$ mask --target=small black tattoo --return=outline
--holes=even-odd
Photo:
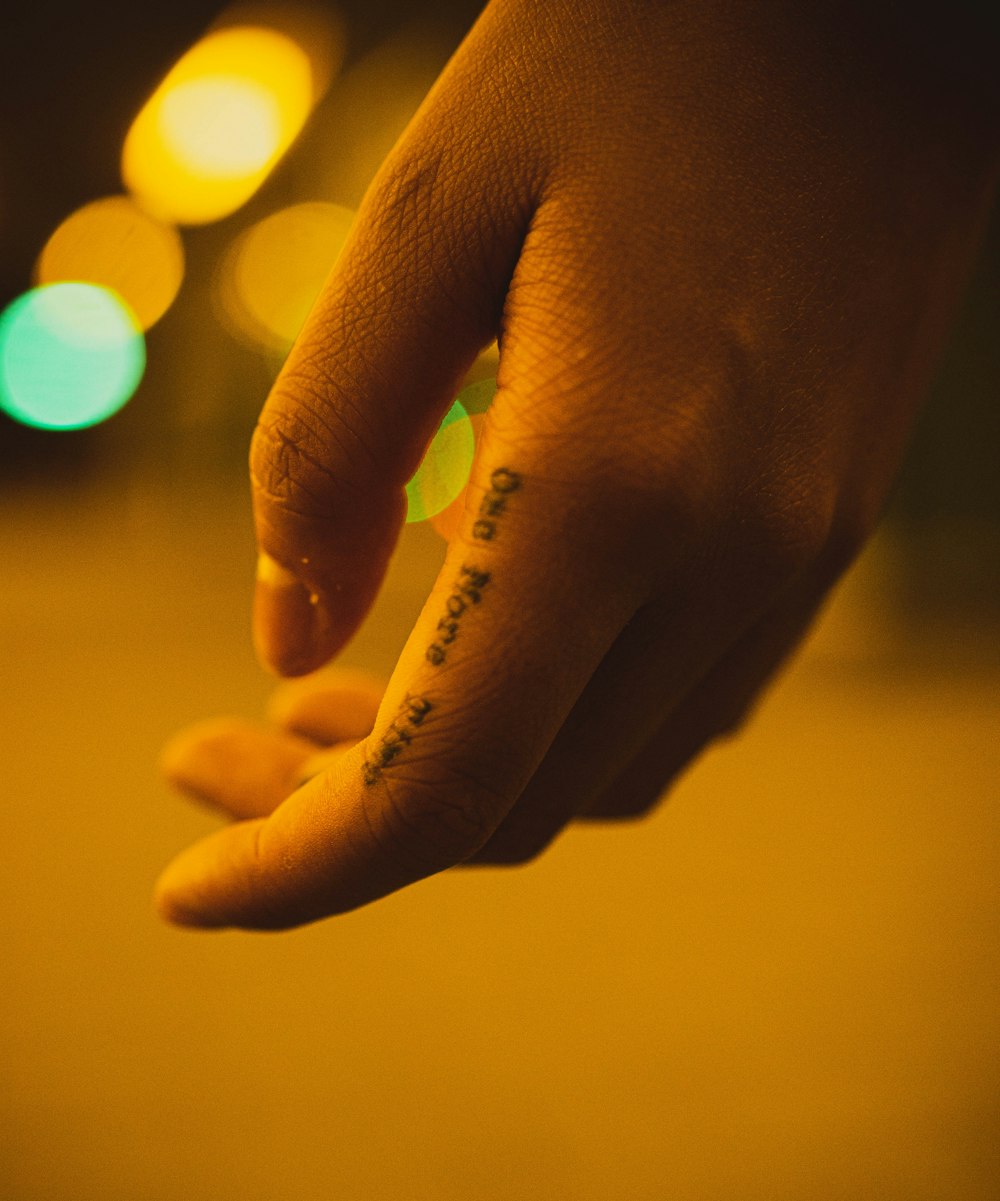
[[[503,494],[508,494],[517,490],[521,485],[521,476],[505,468],[501,468],[494,471],[491,476],[491,488]]]
[[[419,726],[433,707],[425,697],[415,696],[407,693],[400,711],[411,726]]]
[[[481,602],[483,589],[490,583],[490,574],[468,565],[463,565],[453,590],[446,602],[444,614],[437,624],[438,636],[425,653],[426,660],[434,666],[439,666],[444,663],[446,656],[446,648],[454,642],[457,636],[461,617],[470,605],[477,605]]]
[[[472,538],[483,541],[492,541],[497,535],[497,520],[506,510],[508,496],[520,488],[522,481],[520,475],[505,468],[501,468],[494,471],[491,476],[489,489],[483,497],[479,507],[480,518],[473,524]]]
[[[364,782],[367,786],[375,785],[381,777],[383,770],[389,764],[412,742],[414,729],[422,724],[427,715],[433,707],[426,697],[407,694],[395,718],[379,740],[378,747],[373,756],[364,760],[362,773]]]

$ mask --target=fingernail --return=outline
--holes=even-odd
[[[320,665],[316,658],[321,654],[320,639],[324,616],[318,595],[310,590],[299,578],[262,551],[258,557],[254,606],[254,633],[257,652],[264,665],[282,675],[299,675],[312,670]]]

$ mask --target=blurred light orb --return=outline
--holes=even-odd
[[[475,440],[472,425],[462,404],[456,399],[443,420],[414,476],[406,486],[407,504],[406,523],[413,523],[429,519],[443,510],[457,498],[468,482],[475,449]]]
[[[180,236],[174,228],[151,217],[126,196],[111,196],[89,203],[66,218],[49,238],[36,264],[35,277],[39,285],[66,281],[85,282],[111,289],[124,299],[143,329],[149,329],[170,306],[180,287],[184,272],[184,255]]]
[[[213,24],[213,29],[239,27],[267,28],[281,33],[307,53],[310,61],[314,101],[323,95],[343,64],[347,47],[347,21],[337,0],[234,0],[225,6]]]
[[[218,76],[189,81],[174,88],[165,95],[160,110],[160,121],[164,141],[177,162],[193,173],[212,178],[238,178],[258,171],[267,164],[280,140],[281,116],[277,100],[266,88],[251,80]]]
[[[468,487],[468,476],[466,482],[453,501],[429,518],[430,524],[437,534],[446,542],[451,542],[457,533],[464,518]],[[473,432],[475,449],[478,449],[485,414],[469,412],[468,416]],[[464,408],[465,402],[464,395],[460,395]]]
[[[495,395],[497,388],[498,349],[494,344],[477,358],[467,374],[462,388],[457,399],[467,414],[474,439],[473,458],[480,441],[482,428],[487,411]],[[452,501],[429,518],[432,527],[446,542],[450,542],[457,533],[463,519],[468,486],[469,470],[465,482]]]
[[[209,34],[188,51],[170,71],[137,116],[126,137],[122,160],[124,183],[145,209],[166,221],[197,225],[219,219],[235,211],[256,191],[301,129],[317,97],[309,54],[291,38],[272,28],[234,25]]]
[[[145,369],[145,342],[138,322],[121,298],[106,288],[87,283],[71,282],[48,285],[26,292],[12,302],[0,316],[0,408],[20,423],[42,429],[69,430],[96,425],[118,411],[133,394]]]
[[[327,202],[304,202],[281,210],[254,224],[238,238],[224,260],[219,277],[217,294],[225,321],[236,335],[256,346],[285,353],[291,347],[344,244],[354,219],[352,210]]]

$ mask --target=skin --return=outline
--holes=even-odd
[[[334,675],[278,694],[271,727],[217,721],[178,736],[164,759],[171,780],[241,820],[185,851],[162,875],[156,896],[164,917],[183,926],[283,928],[351,909],[457,863],[519,863],[536,856],[573,818],[639,816],[711,741],[739,727],[877,521],[973,258],[996,178],[996,143],[981,98],[957,70],[927,68],[919,46],[896,45],[849,6],[632,0],[492,0],[373,182],[347,247],[263,409],[250,457],[262,565],[254,610],[259,654],[280,675],[305,675],[324,665],[350,637],[372,604],[406,512],[403,488],[477,352],[500,337],[499,390],[486,420],[463,518],[440,575],[387,687]]]

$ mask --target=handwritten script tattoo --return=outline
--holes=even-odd
[[[368,786],[374,785],[381,778],[384,768],[397,758],[412,741],[414,730],[421,725],[433,707],[426,697],[411,694],[407,694],[394,720],[383,734],[373,755],[365,758],[363,765],[363,781]]]
[[[483,497],[479,509],[480,516],[474,524],[472,534],[473,538],[482,541],[493,541],[497,535],[498,518],[504,513],[509,495],[520,488],[522,481],[520,475],[505,468],[499,468],[491,474],[490,487]]]
[[[461,619],[469,606],[479,604],[482,598],[482,591],[490,581],[490,574],[468,565],[462,565],[458,579],[446,603],[445,613],[436,625],[437,636],[425,653],[426,660],[435,667],[445,663],[447,648],[456,640]]]

